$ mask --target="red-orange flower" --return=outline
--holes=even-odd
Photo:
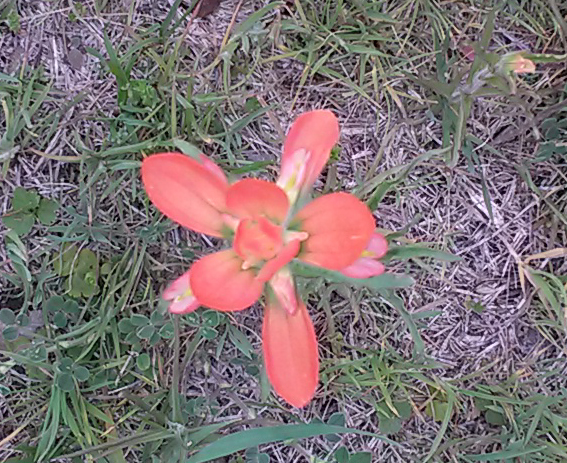
[[[521,52],[519,53],[512,53],[504,56],[501,60],[500,66],[506,71],[516,73],[516,74],[533,73],[536,71],[536,67],[535,63],[531,60],[524,57]]]
[[[368,278],[382,274],[385,270],[384,265],[378,260],[381,258],[387,253],[388,247],[388,243],[385,237],[379,233],[375,233],[370,240],[366,248],[355,262],[349,266],[342,269],[340,273],[352,278]]]
[[[277,183],[251,178],[240,180],[230,185],[219,167],[203,155],[198,161],[179,153],[166,153],[150,156],[142,162],[142,180],[152,202],[169,218],[193,230],[219,237],[234,234],[231,248],[202,257],[164,293],[164,298],[172,300],[170,312],[185,313],[201,305],[221,311],[237,311],[252,306],[265,291],[267,300],[263,330],[264,356],[268,376],[278,394],[289,403],[297,407],[305,406],[314,395],[318,380],[318,353],[314,329],[306,308],[296,292],[294,281],[287,264],[296,259],[328,269],[348,272],[361,266],[360,259],[375,258],[379,253],[369,254],[375,228],[374,219],[366,205],[352,195],[345,193],[334,193],[317,198],[294,214],[294,202],[307,194],[328,160],[332,148],[338,140],[338,121],[332,112],[321,110],[304,113],[293,124],[284,145],[281,175]]]

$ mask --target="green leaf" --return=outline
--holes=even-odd
[[[347,448],[343,446],[344,447],[341,447],[333,454],[335,459],[337,463],[349,463],[350,458],[350,454]]]
[[[258,161],[256,162],[252,162],[238,168],[229,169],[229,172],[235,175],[240,175],[252,172],[267,170],[265,168],[274,164],[272,161]]]
[[[174,328],[172,323],[171,322],[167,322],[159,331],[159,335],[164,339],[172,339],[174,334]]]
[[[86,275],[90,271],[95,270],[98,266],[98,259],[95,253],[89,249],[86,248],[81,250],[77,259],[76,265],[75,272],[79,273],[83,273]]]
[[[444,408],[444,415],[441,421],[441,424],[435,438],[430,447],[428,453],[424,459],[424,463],[427,463],[436,453],[444,437],[448,427],[453,412],[456,399],[455,393],[451,389],[447,388],[445,391],[447,394],[447,401]]]
[[[136,333],[137,332],[133,331],[129,333],[128,333],[125,339],[125,342],[131,344],[135,344],[138,342],[138,338]]]
[[[56,327],[61,328],[61,329],[66,327],[67,325],[67,320],[68,322],[66,315],[62,312],[57,312],[54,317],[53,321]]]
[[[29,326],[30,322],[30,319],[28,315],[21,313],[16,317],[16,323],[21,327],[25,327]]]
[[[218,312],[216,311],[209,310],[202,313],[203,322],[203,326],[214,328],[218,326],[220,322],[220,316]]]
[[[481,303],[474,301],[465,301],[465,306],[466,308],[471,310],[478,314],[480,314],[486,310],[486,307]]]
[[[344,427],[346,420],[345,415],[342,413],[338,412],[332,414],[327,422],[330,425]],[[330,442],[336,442],[340,441],[340,437],[336,435],[332,434],[334,435],[329,435],[325,438]]]
[[[202,334],[204,338],[210,340],[215,339],[218,335],[218,333],[216,329],[207,327],[203,327],[201,331]]]
[[[30,349],[29,353],[27,354],[29,359],[35,362],[45,362],[47,358],[47,351],[45,347],[43,346],[38,346],[35,348]]]
[[[112,264],[107,262],[103,264],[100,269],[100,274],[103,275],[109,275],[111,272],[112,268]]]
[[[486,411],[488,408],[492,403],[493,402],[489,400],[484,398],[474,397],[474,403],[477,409],[482,412],[482,411]]]
[[[412,258],[430,257],[442,261],[453,262],[460,261],[461,257],[455,255],[448,252],[436,250],[419,245],[407,245],[405,246],[394,246],[390,247],[386,255],[383,259],[384,262],[388,262],[392,260],[406,260]]]
[[[247,112],[253,112],[259,110],[262,106],[258,99],[255,97],[251,97],[246,100],[244,107]]]
[[[17,326],[8,326],[3,329],[2,334],[5,340],[8,341],[12,341],[16,340],[19,336],[19,330]]]
[[[162,323],[164,320],[164,315],[156,310],[154,311],[153,311],[150,317],[150,323],[154,325],[158,325]]]
[[[302,439],[322,435],[351,433],[368,436],[372,436],[383,440],[392,445],[400,445],[380,435],[348,428],[319,423],[312,423],[308,424],[297,424],[258,428],[233,433],[223,437],[212,443],[188,459],[186,463],[202,463],[221,458],[239,451],[265,444],[284,441],[292,439]]]
[[[38,194],[34,191],[29,191],[21,187],[17,187],[14,191],[12,202],[12,207],[14,211],[19,211],[32,212],[38,207],[40,198]]]
[[[67,276],[70,274],[73,263],[78,250],[76,246],[68,243],[66,243],[61,250],[61,253],[57,252],[53,254],[54,263],[53,261],[54,270],[58,275],[63,276]]]
[[[51,397],[47,411],[43,418],[43,425],[39,433],[40,438],[37,444],[34,460],[34,462],[42,462],[50,459],[45,457],[52,448],[57,436],[60,424],[61,406],[61,401],[62,397],[60,393],[60,389],[51,387]]]
[[[58,370],[62,373],[69,373],[71,372],[73,367],[73,363],[74,363],[72,359],[68,357],[65,357],[60,360],[58,367]]]
[[[148,369],[151,365],[151,361],[150,357],[147,353],[143,353],[138,356],[136,360],[137,366],[140,370],[144,371]]]
[[[78,314],[79,310],[80,312],[79,306],[77,302],[73,300],[69,300],[64,303],[62,310],[66,313],[70,315],[73,315]]]
[[[42,198],[39,203],[39,207],[36,213],[38,219],[41,223],[45,225],[49,225],[55,221],[56,217],[55,213],[59,206],[58,202],[50,199]]]
[[[512,459],[528,455],[534,453],[538,453],[546,450],[549,448],[546,446],[535,447],[531,447],[516,449],[510,449],[502,451],[491,453],[487,453],[476,455],[466,455],[466,458],[470,461],[492,462],[513,461]],[[531,460],[523,459],[523,461],[533,461]]]
[[[196,327],[200,327],[201,325],[201,320],[199,314],[195,312],[191,312],[185,316],[185,322],[191,326]]]
[[[229,325],[229,336],[231,340],[240,352],[248,358],[251,359],[252,357],[251,353],[252,353],[254,349],[252,345],[244,333],[243,333],[232,325]]]
[[[123,69],[110,40],[106,31],[104,31],[103,38],[106,50],[108,54],[109,58],[106,64],[108,65],[110,71],[116,78],[117,83],[120,89],[124,89],[128,85],[128,81],[129,77]]]
[[[82,366],[79,366],[74,369],[73,374],[76,379],[81,382],[87,381],[88,380],[90,376],[90,372],[89,371],[86,367]]]
[[[62,390],[68,392],[70,392],[74,390],[75,386],[73,375],[70,373],[62,373],[57,376],[57,386]]]
[[[151,325],[146,325],[139,328],[136,333],[139,338],[149,340],[155,332],[155,327]]]
[[[64,308],[65,301],[62,296],[56,295],[51,297],[50,297],[45,304],[44,308],[49,312],[56,312]]]
[[[94,280],[88,277],[89,273],[83,274],[79,271],[76,270],[68,279],[68,283],[70,286],[69,290],[69,294],[73,297],[79,297],[83,296],[88,297],[98,293],[100,289]]]
[[[272,2],[261,8],[254,13],[250,15],[247,19],[239,24],[235,29],[233,36],[238,36],[242,35],[257,24],[261,22],[262,18],[267,14],[273,10],[281,6],[281,2]]]
[[[372,461],[372,454],[369,452],[360,452],[353,454],[350,459],[349,463],[371,463]]]
[[[446,414],[448,410],[448,403],[444,401],[434,400],[428,404],[425,410],[426,415],[432,418],[436,421],[441,422]]]
[[[398,402],[394,402],[394,406],[398,412],[400,417],[402,420],[406,420],[410,418],[412,414],[412,407],[410,402],[406,401],[402,401]]]
[[[142,314],[134,314],[130,316],[130,321],[132,325],[137,326],[142,326],[149,325],[150,321],[148,317]]]
[[[154,332],[150,338],[149,341],[150,346],[155,346],[161,339],[159,334],[157,333],[159,332]]]
[[[378,290],[394,288],[402,288],[411,286],[415,283],[411,277],[403,275],[398,275],[387,273],[374,277],[365,279],[357,279],[348,277],[338,272],[309,265],[295,260],[291,265],[294,275],[308,278],[319,277],[323,277],[331,282],[346,283],[356,287],[365,287],[372,290]]]
[[[502,426],[506,424],[506,420],[504,416],[500,413],[494,410],[490,409],[488,409],[485,413],[485,418],[488,423],[497,426]]]
[[[0,322],[1,322],[6,325],[12,325],[16,322],[16,317],[14,313],[11,309],[5,308],[0,310]]]
[[[555,63],[559,62],[564,63],[567,59],[567,54],[561,54],[563,55],[556,54],[552,54],[530,53],[522,53],[522,56],[527,59],[529,59],[535,63]]]
[[[8,228],[11,229],[21,236],[27,234],[32,229],[34,222],[34,217],[31,213],[27,212],[14,212],[7,215],[5,215],[2,219],[3,224]]]
[[[375,21],[380,22],[385,22],[394,24],[399,23],[399,21],[391,17],[390,15],[367,9],[363,13],[366,17]]]
[[[129,320],[131,319],[122,319],[118,324],[118,328],[121,333],[126,334],[133,332],[135,329],[135,325]]]
[[[394,434],[398,433],[402,427],[402,420],[397,417],[393,417],[379,416],[379,426],[380,432],[387,435]]]
[[[188,142],[183,140],[178,139],[174,139],[173,142],[176,148],[178,148],[182,153],[187,155],[190,157],[200,161],[199,157],[202,152],[199,148]]]

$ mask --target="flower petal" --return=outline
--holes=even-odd
[[[220,237],[224,222],[221,214],[226,208],[226,193],[228,186],[218,175],[212,172],[210,166],[206,167],[190,157],[177,153],[162,153],[146,157],[142,164],[142,180],[149,198],[160,211],[172,220],[186,227],[198,232]]]
[[[259,272],[256,278],[260,281],[265,282],[271,279],[274,274],[283,267],[293,260],[297,255],[300,249],[300,240],[296,239],[286,244],[274,258],[266,262]]]
[[[200,305],[199,301],[194,296],[190,286],[190,269],[171,283],[165,290],[162,295],[163,299],[171,301],[168,309],[170,313],[181,314],[190,313],[197,309]]]
[[[369,254],[365,257],[372,257],[376,259],[379,259],[385,256],[388,250],[388,242],[386,238],[382,234],[378,233],[374,233],[371,238],[366,248],[367,253]]]
[[[528,59],[523,56],[523,52],[513,52],[505,55],[501,57],[499,62],[496,65],[497,70],[502,71],[505,73],[514,73],[519,74],[528,73],[532,73],[536,71],[536,66],[534,62]]]
[[[252,263],[274,258],[281,249],[283,244],[282,227],[275,224],[264,217],[260,217],[256,219],[245,219],[241,220],[236,231],[234,239],[233,248],[241,258]]]
[[[269,284],[280,307],[284,309],[292,316],[297,311],[298,305],[297,295],[293,277],[289,268],[283,267],[269,280]]]
[[[286,191],[293,204],[299,195],[308,191],[311,187],[329,159],[331,150],[339,138],[339,126],[337,118],[330,110],[315,110],[300,115],[294,122],[286,138],[283,149],[281,173],[277,183]]]
[[[340,272],[347,277],[360,279],[369,278],[375,276],[380,275],[385,272],[385,268],[383,264],[377,260],[372,258],[364,257],[360,258],[351,265],[341,270]]]
[[[313,325],[304,303],[299,300],[299,305],[294,315],[290,315],[285,309],[279,307],[277,303],[268,305],[265,310],[263,326],[263,345],[264,359],[268,377],[276,392],[287,402],[296,407],[304,407],[313,397],[317,386],[319,365],[317,342]]]
[[[201,153],[199,156],[201,163],[205,168],[218,177],[221,182],[228,186],[228,181],[226,176],[223,170],[213,161],[207,156]]]
[[[248,178],[235,183],[228,189],[227,196],[227,206],[230,213],[240,218],[255,218],[259,216],[264,216],[279,223],[283,222],[287,215],[289,208],[289,202],[286,193],[274,183],[258,179]]]
[[[202,305],[221,311],[233,311],[242,310],[254,304],[262,294],[263,288],[263,283],[255,278],[255,272],[251,270],[242,270],[243,261],[233,250],[229,249],[205,256],[193,264],[191,269],[190,282],[193,293]]]
[[[303,208],[292,221],[291,226],[296,227],[310,235],[303,243],[298,258],[309,263],[333,270],[340,270],[354,263],[365,249],[374,231],[375,225],[374,218],[366,205],[353,195],[341,192],[325,195],[316,199]]]
[[[168,309],[169,312],[175,314],[185,314],[193,312],[198,309],[201,305],[199,301],[194,297],[190,298],[185,298],[178,301],[176,300],[172,301],[169,306]]]

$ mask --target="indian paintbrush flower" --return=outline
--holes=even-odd
[[[149,198],[159,210],[172,220],[192,230],[213,236],[233,239],[230,248],[199,258],[191,268],[168,287],[162,296],[170,301],[169,312],[180,314],[191,312],[201,305],[220,311],[239,311],[251,306],[265,293],[266,302],[263,325],[263,350],[267,374],[276,392],[291,405],[302,407],[313,397],[318,381],[318,351],[314,328],[306,307],[297,292],[289,264],[294,259],[359,278],[366,278],[384,273],[384,266],[377,260],[385,254],[387,247],[386,239],[375,232],[374,217],[366,205],[353,195],[341,192],[324,195],[300,207],[329,158],[331,149],[339,139],[338,121],[331,111],[317,110],[302,114],[293,124],[284,143],[281,173],[276,183],[252,178],[243,179],[230,184],[221,169],[203,154],[197,160],[178,153],[162,153],[147,157],[142,163],[142,179]]]

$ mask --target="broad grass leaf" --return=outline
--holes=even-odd
[[[223,437],[212,443],[187,460],[186,463],[202,463],[221,458],[246,449],[264,444],[312,437],[322,435],[351,433],[356,434],[375,437],[386,441],[392,445],[399,445],[394,442],[380,435],[348,428],[320,423],[311,423],[309,424],[301,424],[285,425],[251,429],[234,433]]]
[[[384,289],[401,288],[412,286],[415,282],[411,277],[403,275],[398,275],[387,273],[374,277],[365,279],[357,279],[348,277],[338,272],[317,267],[297,261],[291,263],[291,265],[294,275],[308,278],[323,277],[329,282],[342,283],[346,283],[356,287],[365,287],[371,290],[379,291]]]

